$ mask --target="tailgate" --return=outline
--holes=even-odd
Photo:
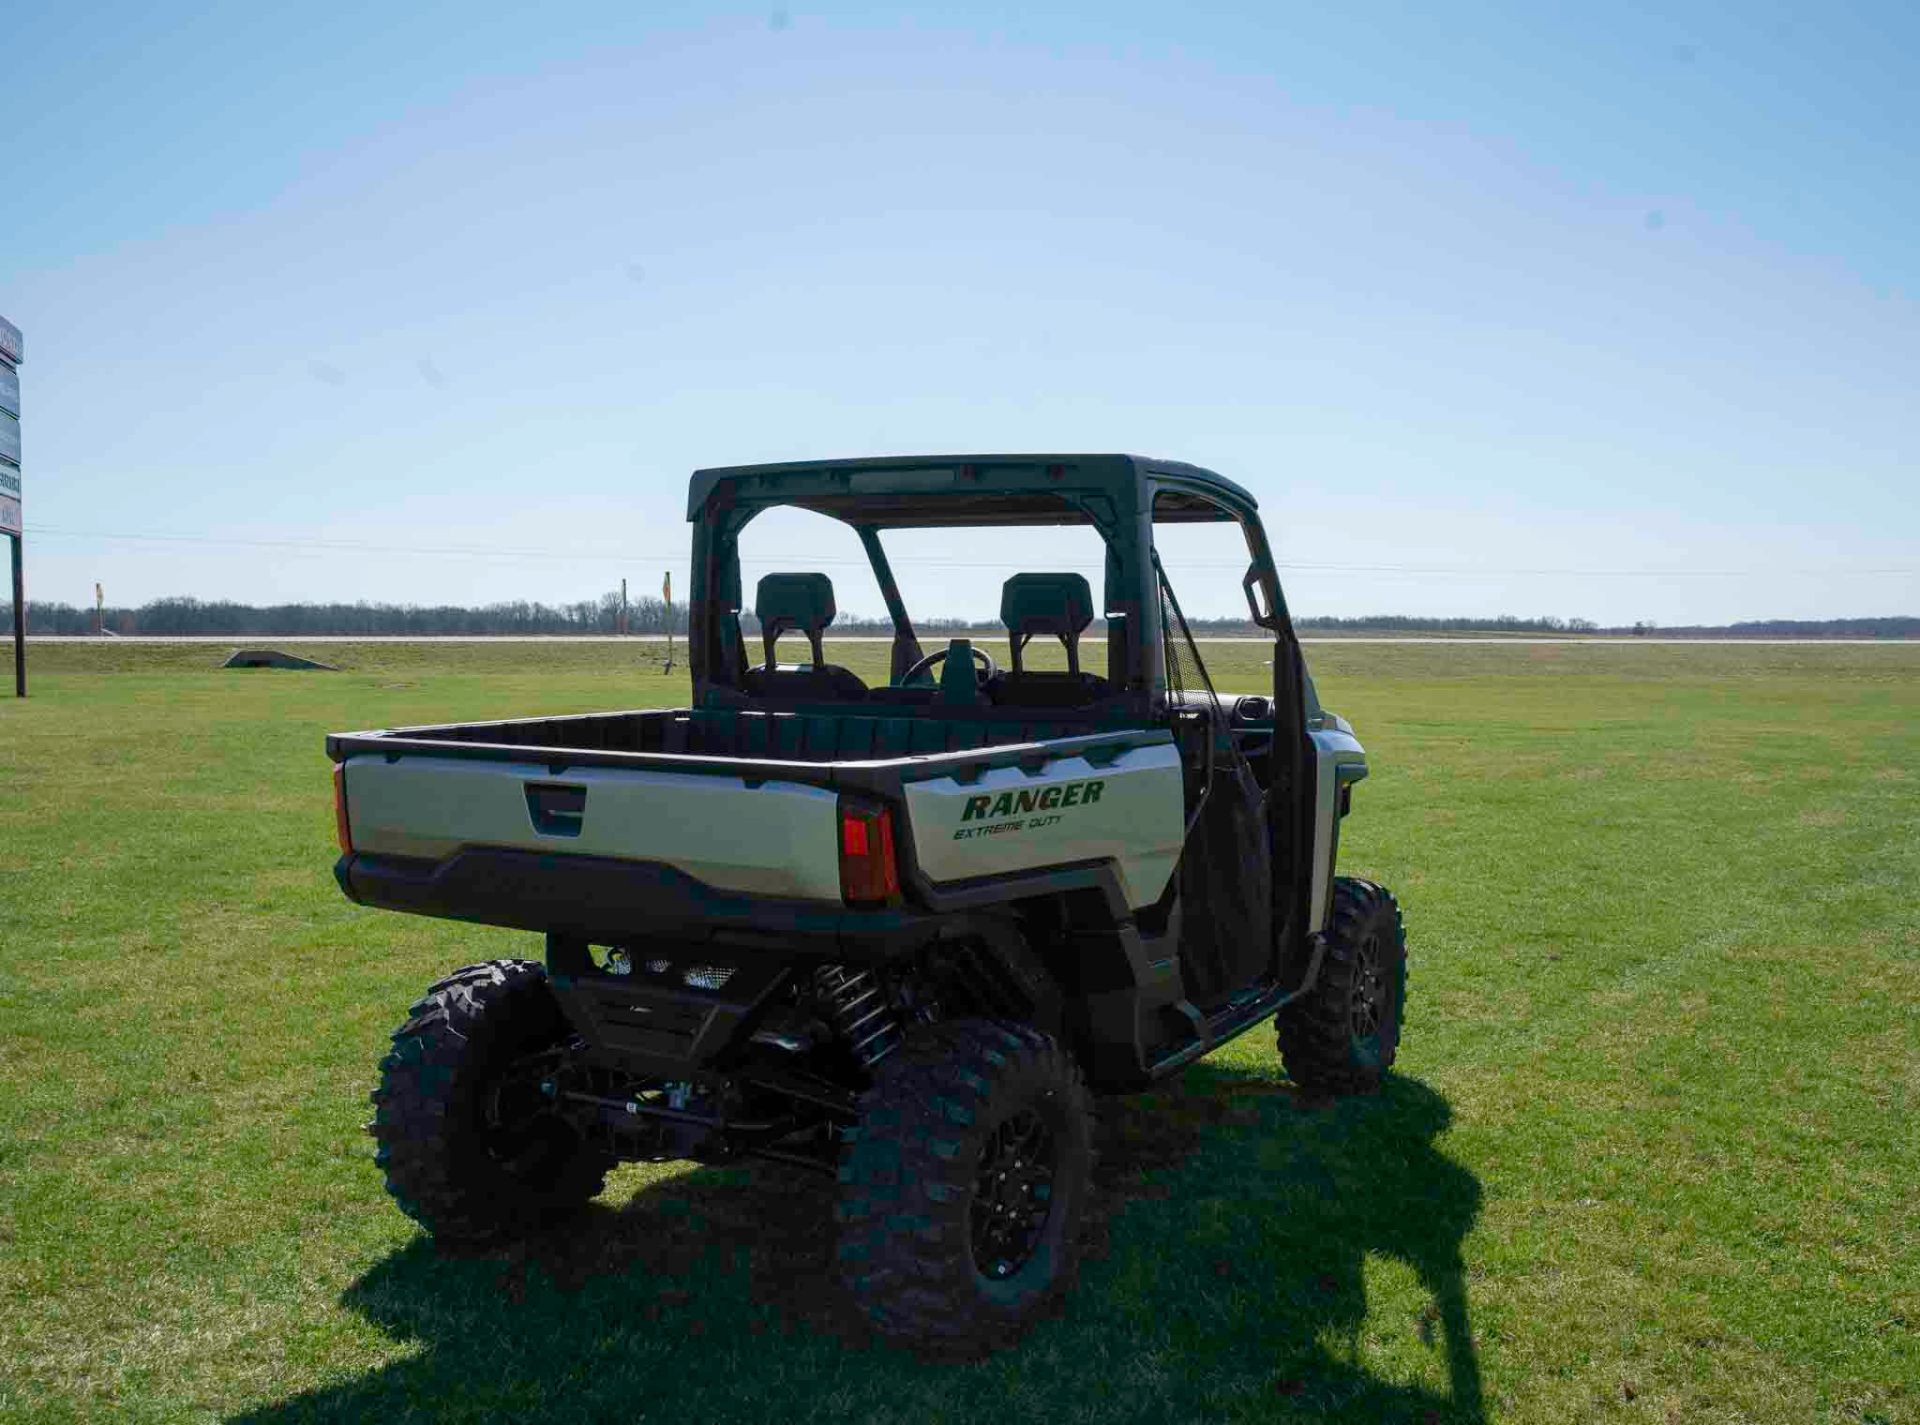
[[[343,764],[350,835],[355,852],[443,861],[465,847],[495,847],[666,864],[716,889],[748,894],[839,903],[841,897],[836,793],[826,788],[794,782],[713,774],[576,766],[557,776],[543,763],[448,757],[412,752],[393,760],[384,754],[350,756]]]

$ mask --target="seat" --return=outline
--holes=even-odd
[[[994,683],[993,701],[1000,706],[1072,707],[1094,702],[1111,690],[1107,680],[1081,671],[1078,639],[1094,618],[1090,584],[1080,573],[1031,573],[1013,575],[1002,587],[1001,619],[1009,631],[1012,668]],[[1032,671],[1023,666],[1026,644],[1037,635],[1058,637],[1067,655],[1068,672]]]
[[[865,700],[868,687],[850,670],[825,662],[822,636],[837,614],[831,580],[823,573],[768,573],[757,584],[754,610],[761,625],[764,654],[764,666],[747,670],[744,687],[750,695],[783,700]],[[776,648],[781,635],[797,631],[806,635],[811,653],[810,666],[789,668],[779,667]]]

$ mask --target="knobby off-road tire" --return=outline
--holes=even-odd
[[[530,1231],[583,1206],[601,1190],[611,1160],[582,1142],[573,1129],[549,1110],[528,1057],[563,1042],[570,1032],[539,963],[501,960],[464,968],[433,986],[395,1034],[372,1097],[376,1112],[371,1128],[388,1190],[405,1212],[443,1242],[484,1242]]]
[[[840,1166],[838,1258],[842,1282],[881,1332],[933,1358],[969,1360],[1014,1341],[1071,1288],[1078,1271],[1078,1231],[1088,1200],[1094,1156],[1093,1106],[1079,1069],[1054,1039],[1030,1027],[970,1018],[920,1027],[879,1066]]]
[[[1312,1093],[1342,1095],[1374,1092],[1392,1065],[1400,1039],[1407,973],[1403,923],[1396,901],[1384,888],[1364,880],[1342,877],[1335,880],[1326,949],[1314,989],[1282,1010],[1276,1020],[1279,1050],[1288,1073],[1298,1085]]]

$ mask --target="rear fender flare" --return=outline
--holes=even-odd
[[[1029,943],[1016,918],[1006,914],[980,914],[960,918],[940,933],[928,948],[930,954],[945,959],[949,967],[974,981],[968,988],[991,1002],[984,1007],[1050,1034],[1059,1034],[1064,997],[1061,985]]]

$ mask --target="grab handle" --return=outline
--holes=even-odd
[[[587,788],[576,784],[528,782],[523,787],[533,828],[541,835],[577,837],[582,829]]]

